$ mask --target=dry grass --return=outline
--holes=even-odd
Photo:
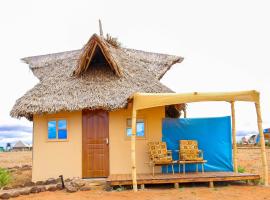
[[[30,169],[26,170],[19,170],[12,172],[11,173],[11,182],[6,186],[11,187],[12,187],[20,185],[24,185],[26,183],[31,181],[32,175],[32,170]]]
[[[23,152],[1,152],[0,155],[0,166],[1,168],[5,168],[17,166],[28,165],[32,165],[32,152],[30,151],[25,151]]]

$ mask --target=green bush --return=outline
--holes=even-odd
[[[0,168],[0,188],[4,187],[5,186],[11,181],[11,177],[9,172],[5,169]]]
[[[247,170],[243,167],[239,166],[238,169],[239,174],[240,173],[243,173]]]

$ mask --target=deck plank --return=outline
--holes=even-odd
[[[257,174],[242,173],[226,172],[205,172],[203,173],[191,173],[181,174],[177,173],[173,174],[164,174],[158,173],[154,176],[151,174],[138,174],[137,176],[137,180],[138,184],[152,184],[175,183],[182,183],[199,182],[222,181],[232,181],[251,180],[260,179],[260,176]],[[108,183],[113,186],[116,185],[131,185],[132,183],[132,179],[130,174],[113,174],[115,175],[110,175],[107,179],[107,183]]]

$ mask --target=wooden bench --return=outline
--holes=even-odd
[[[185,161],[181,160],[177,161],[177,162],[179,166],[179,174],[181,171],[180,169],[182,168],[180,167],[182,163],[183,167],[183,172],[185,175],[185,165],[188,164],[196,164],[196,172],[198,172],[198,164],[201,164],[202,168],[202,173],[204,173],[204,165],[207,161],[208,160],[194,161]]]

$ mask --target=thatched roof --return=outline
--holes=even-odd
[[[27,144],[21,141],[19,141],[12,147],[15,148],[28,148],[31,147]]]
[[[113,46],[102,37],[97,35],[93,35],[83,49],[45,55],[23,58],[22,60],[27,63],[34,74],[40,81],[36,86],[27,92],[24,96],[17,100],[11,112],[11,116],[19,118],[25,117],[31,120],[34,114],[47,113],[53,113],[61,111],[73,111],[85,109],[102,109],[110,111],[123,108],[127,105],[129,98],[136,92],[156,93],[167,92],[172,92],[171,90],[159,82],[159,81],[172,65],[183,60],[181,57],[163,54],[153,53]],[[101,52],[105,58],[105,64],[101,65],[95,61],[100,58],[93,58]]]

